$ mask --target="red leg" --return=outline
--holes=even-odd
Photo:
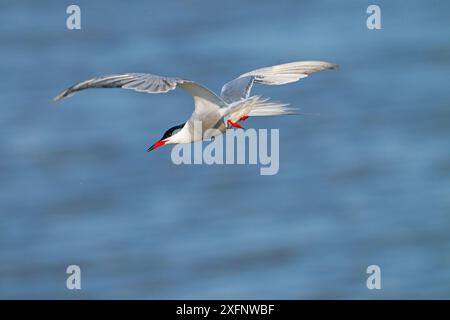
[[[248,119],[250,117],[246,115],[243,116],[242,117],[241,116],[240,121],[244,121]]]
[[[243,129],[243,127],[241,125],[230,120],[227,120],[227,123],[232,126],[238,128]]]

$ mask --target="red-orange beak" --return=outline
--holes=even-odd
[[[158,141],[151,146],[147,151],[148,152],[149,152],[162,146],[166,144],[168,142],[165,140],[162,140]]]

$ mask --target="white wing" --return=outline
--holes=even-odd
[[[183,79],[166,77],[156,75],[139,73],[131,73],[127,74],[119,74],[102,76],[87,80],[74,85],[63,91],[58,96],[54,97],[54,101],[58,101],[75,93],[82,90],[92,88],[118,88],[131,89],[139,92],[156,93],[166,93],[179,87],[186,91],[193,97],[196,111],[201,112],[216,110],[227,105],[224,101],[210,90],[192,81]]]
[[[227,83],[222,87],[221,94],[222,99],[228,103],[248,98],[252,87],[254,83],[259,83],[267,85],[280,85],[295,82],[315,72],[327,69],[332,69],[338,66],[329,62],[317,61],[298,61],[294,62],[267,67],[254,70],[241,75],[237,78]]]

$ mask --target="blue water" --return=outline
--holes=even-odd
[[[65,25],[67,1],[10,1],[0,3],[0,33],[1,71],[0,102],[0,298],[127,298],[150,299],[175,298],[275,298],[294,299],[327,298],[450,298],[450,44],[449,1],[375,1],[382,9],[382,31],[366,29],[366,9],[370,1],[111,1],[107,2],[78,0],[82,16],[82,30],[68,31]],[[273,176],[260,176],[257,166],[175,166],[170,159],[171,148],[162,148],[149,154],[144,151],[170,127],[180,123],[192,113],[191,98],[179,91],[164,95],[151,95],[123,90],[90,90],[56,104],[50,99],[62,89],[74,83],[97,75],[124,72],[146,72],[193,79],[218,92],[224,82],[255,68],[297,60],[313,60],[337,62],[341,69],[319,73],[292,85],[268,87],[257,86],[253,92],[287,102],[317,116],[248,119],[246,127],[280,129],[280,172]],[[78,264],[82,271],[82,291],[66,290],[66,266]],[[366,267],[373,264],[380,265],[382,290],[366,289]]]

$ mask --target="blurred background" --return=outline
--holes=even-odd
[[[0,70],[3,77],[0,88],[0,298],[121,299],[313,299],[450,298],[450,82],[449,1],[298,1],[75,1],[81,8],[81,30],[66,29],[68,1],[2,1],[0,5]],[[257,165],[173,165],[169,146],[150,153],[144,151],[170,127],[184,121],[192,112],[192,99],[181,90],[165,95],[151,95],[124,90],[89,90],[56,105],[50,100],[61,90],[77,82],[106,73],[145,72],[193,79],[218,92],[222,84],[252,69],[297,60],[324,60],[340,64],[340,70],[320,72],[298,83],[282,86],[256,86],[253,91],[321,116],[310,116],[248,119],[246,128],[280,128],[280,172],[273,176],[260,176]],[[82,290],[66,290],[66,267],[72,264],[81,266]],[[382,30],[367,30],[367,8],[371,3],[381,6]],[[368,290],[366,268],[373,264],[380,265],[382,290]]]

